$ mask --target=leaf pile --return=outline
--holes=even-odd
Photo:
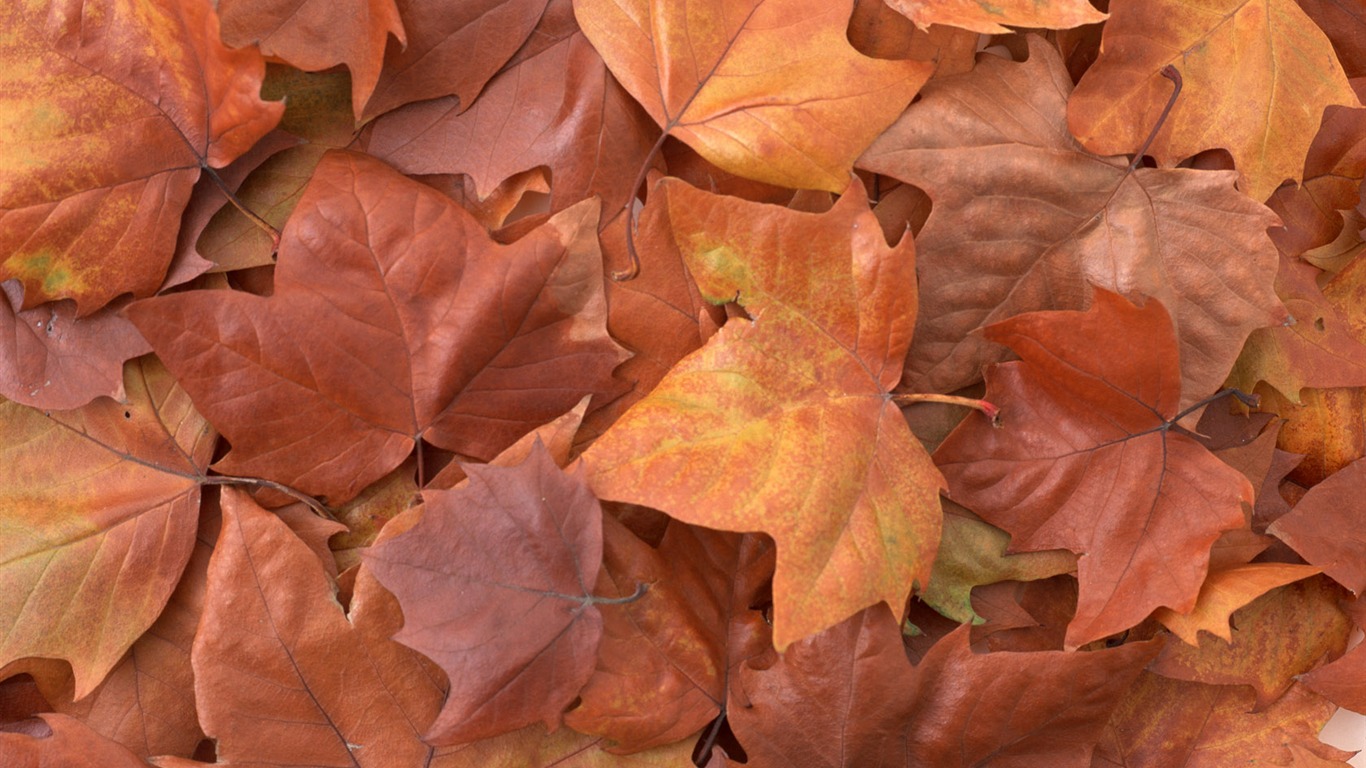
[[[1366,106],[1366,18],[1316,0],[999,1],[630,0],[374,1],[337,7],[255,0],[15,0],[0,11],[0,321],[0,764],[192,766],[1009,766],[1346,765],[1316,734],[1338,706],[1366,713],[1366,653],[1348,640],[1366,621],[1366,502]]]

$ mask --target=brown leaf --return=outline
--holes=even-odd
[[[403,462],[419,439],[467,455],[489,458],[528,431],[571,408],[585,394],[606,386],[623,351],[605,335],[600,256],[595,237],[596,203],[589,201],[562,213],[511,247],[496,246],[467,214],[444,196],[362,155],[334,152],[325,156],[284,232],[273,297],[263,298],[225,290],[185,293],[138,302],[128,309],[130,316],[182,380],[210,419],[225,426],[233,449],[216,467],[224,473],[267,477],[341,503]]]
[[[432,743],[455,744],[491,737],[539,721],[552,731],[559,725],[562,713],[589,678],[602,633],[602,619],[593,590],[602,559],[601,509],[579,474],[564,475],[541,446],[516,468],[467,465],[470,483],[453,491],[425,491],[422,519],[402,535],[376,545],[365,558],[366,565],[403,606],[405,625],[395,639],[433,659],[451,677],[451,693],[425,738]]]
[[[854,0],[744,0],[713,0],[687,5],[657,0],[575,0],[575,14],[584,32],[619,81],[663,129],[724,170],[782,186],[842,192],[848,185],[852,162],[901,111],[934,69],[930,62],[873,60],[861,55],[847,41],[846,30]]]
[[[1002,409],[1004,426],[998,429],[984,418],[967,418],[936,451],[935,459],[948,482],[951,497],[1012,534],[1012,551],[1033,551],[1063,548],[1078,553],[1079,605],[1066,637],[1069,647],[1077,647],[1133,626],[1161,604],[1182,612],[1190,610],[1205,578],[1210,547],[1221,531],[1243,526],[1242,504],[1254,501],[1250,482],[1189,437],[1173,430],[1181,400],[1176,337],[1166,312],[1155,299],[1140,308],[1107,291],[1097,290],[1090,311],[1031,312],[986,328],[986,339],[1007,345],[1024,359],[1020,362],[999,364],[987,371],[987,399]]]
[[[1366,559],[1362,555],[1366,548],[1363,528],[1366,523],[1366,501],[1361,490],[1366,487],[1366,460],[1357,460],[1334,473],[1307,493],[1292,510],[1271,524],[1266,531],[1288,544],[1308,562],[1321,568],[1325,574],[1358,595],[1366,590]]]
[[[219,42],[218,20],[209,4],[195,0],[136,3],[123,0],[60,0],[8,3],[0,13],[0,28],[17,31],[0,40],[0,62],[6,86],[0,90],[0,255],[0,281],[17,278],[24,287],[23,310],[54,299],[73,298],[79,315],[88,315],[125,291],[147,297],[160,286],[175,247],[178,222],[201,167],[224,167],[276,124],[284,105],[264,103],[256,96],[265,65],[256,50],[229,50]]]
[[[903,14],[923,29],[935,24],[964,28],[983,34],[1007,34],[1012,31],[1005,26],[1056,29],[1065,29],[1103,21],[1108,17],[1094,8],[1087,0],[1000,0],[989,5],[975,0],[887,0],[888,4]]]
[[[926,189],[935,205],[918,239],[924,301],[905,381],[915,391],[949,392],[976,381],[983,364],[1004,359],[1003,352],[971,331],[1029,310],[1085,308],[1091,284],[1128,295],[1156,297],[1172,313],[1179,339],[1184,407],[1220,387],[1250,331],[1285,319],[1272,289],[1277,256],[1265,230],[1276,221],[1273,213],[1234,190],[1232,174],[1186,170],[1128,169],[1125,160],[1100,158],[1086,152],[1069,136],[1063,113],[1072,85],[1055,51],[1035,35],[1029,38],[1030,60],[1020,64],[986,56],[970,74],[930,82],[920,100],[864,154],[859,165]]]
[[[1154,0],[1140,3],[1116,3],[1105,26],[1100,57],[1083,78],[1068,104],[1068,126],[1082,144],[1099,155],[1134,153],[1144,143],[1172,92],[1172,83],[1159,73],[1167,64],[1177,67],[1185,81],[1181,95],[1148,151],[1164,167],[1208,149],[1223,148],[1231,152],[1240,174],[1240,186],[1253,200],[1265,201],[1284,179],[1301,180],[1304,159],[1327,105],[1359,105],[1327,38],[1291,0],[1250,3],[1240,0]]]
[[[1159,608],[1154,614],[1154,618],[1191,646],[1199,646],[1198,632],[1204,630],[1228,643],[1233,641],[1228,619],[1234,612],[1272,589],[1319,573],[1320,569],[1314,566],[1276,563],[1256,563],[1230,567],[1211,571],[1202,586],[1194,608],[1187,613],[1178,613],[1167,608]]]
[[[102,736],[79,721],[61,714],[41,714],[41,722],[31,721],[19,724],[25,730],[16,730],[10,725],[0,726],[0,755],[4,756],[7,768],[63,768],[76,765],[98,765],[102,768],[145,768],[146,761],[118,743]]]

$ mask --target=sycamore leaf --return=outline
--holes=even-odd
[[[1172,313],[1178,334],[1184,407],[1219,388],[1252,329],[1286,319],[1273,290],[1278,255],[1265,230],[1276,222],[1273,214],[1234,189],[1232,173],[1141,168],[1129,174],[1124,158],[1101,158],[1085,152],[1068,134],[1063,112],[1072,84],[1055,50],[1036,36],[1029,36],[1029,60],[1018,64],[988,55],[968,74],[930,82],[919,101],[862,156],[859,165],[926,189],[934,203],[929,219],[917,238],[924,301],[905,381],[915,391],[949,392],[977,381],[983,364],[1004,359],[1003,352],[971,331],[1029,310],[1083,309],[1090,298],[1088,283],[1135,297],[1154,296]]]
[[[598,593],[630,598],[640,583],[651,584],[649,591],[634,602],[602,606],[604,636],[595,671],[580,694],[581,704],[566,716],[566,725],[581,732],[603,735],[616,742],[618,750],[633,752],[672,742],[696,732],[725,711],[726,698],[733,676],[742,663],[771,649],[771,633],[761,611],[754,609],[770,587],[774,549],[760,537],[719,532],[671,522],[657,550],[647,545],[609,515],[604,518],[604,563]]]
[[[913,582],[926,583],[940,531],[939,476],[887,392],[900,375],[916,312],[915,271],[911,240],[889,249],[857,180],[827,214],[810,214],[709,194],[667,178],[654,189],[667,204],[675,240],[704,297],[716,302],[739,300],[753,319],[733,318],[700,349],[677,364],[645,399],[636,404],[585,453],[593,488],[603,498],[647,505],[686,522],[723,530],[768,532],[778,545],[774,592],[774,643],[779,647],[833,625],[866,606],[885,600],[899,617]]]
[[[223,527],[209,566],[206,607],[192,650],[197,705],[205,733],[216,741],[218,758],[223,762],[273,766],[314,765],[349,765],[381,759],[404,765],[430,764],[434,749],[421,741],[422,718],[433,715],[441,697],[419,664],[393,664],[389,639],[365,633],[366,614],[356,605],[349,622],[336,603],[333,589],[316,556],[278,517],[258,506],[243,492],[227,487],[223,492]]]
[[[223,425],[233,450],[215,467],[226,473],[267,477],[341,503],[400,464],[419,440],[468,455],[489,458],[531,429],[571,408],[585,394],[606,386],[623,351],[606,336],[600,255],[595,235],[597,202],[587,201],[562,213],[511,246],[496,246],[471,217],[439,193],[364,155],[333,151],[323,159],[284,231],[274,296],[264,298],[234,291],[189,292],[136,302],[127,312],[212,421]]]
[[[129,402],[122,404],[103,398],[76,411],[44,413],[13,403],[0,401],[0,432],[8,438],[0,448],[0,624],[0,667],[27,656],[67,659],[73,668],[75,698],[86,697],[156,619],[181,576],[194,544],[201,480],[216,439],[178,384],[150,357],[128,364],[125,382]]]
[[[552,181],[550,211],[559,211],[593,194],[602,197],[607,215],[614,215],[635,192],[630,186],[658,133],[652,123],[610,74],[575,22],[568,0],[555,0],[537,32],[553,41],[521,58],[497,75],[472,105],[452,96],[415,104],[378,118],[368,132],[367,151],[412,174],[467,174],[474,183],[477,198],[488,199],[505,179],[541,166],[549,167]]]
[[[910,60],[876,60],[860,55],[845,37],[854,0],[712,0],[688,4],[662,0],[574,0],[575,13],[581,27],[617,79],[668,134],[686,143],[709,161],[730,172],[781,186],[844,191],[854,159],[894,120],[933,71],[934,63]]]
[[[1083,145],[1100,155],[1133,153],[1142,146],[1172,94],[1172,82],[1159,74],[1166,65],[1176,66],[1185,82],[1182,93],[1148,151],[1164,167],[1208,149],[1227,148],[1239,170],[1240,186],[1253,200],[1264,201],[1285,179],[1300,180],[1305,158],[1327,105],[1359,105],[1327,38],[1292,0],[1153,0],[1145,2],[1116,3],[1104,28],[1100,56],[1083,77],[1068,104],[1068,127]]]
[[[351,73],[352,109],[358,120],[379,79],[387,38],[392,34],[402,46],[406,41],[405,29],[394,0],[352,0],[324,3],[307,0],[219,0],[217,7],[222,20],[222,40],[235,49],[257,44],[264,55],[277,58],[305,71],[320,71],[345,63]]]
[[[1156,653],[1161,643],[1133,643],[1111,650],[1085,653],[1049,652],[974,654],[968,644],[969,628],[964,625],[936,643],[913,670],[907,660],[898,628],[885,606],[875,606],[831,629],[795,644],[771,668],[742,667],[729,716],[737,737],[754,764],[816,766],[883,765],[925,766],[1038,765],[1085,767],[1103,723],[1145,663]]]
[[[1366,110],[1331,106],[1324,113],[1322,123],[1305,160],[1303,180],[1299,185],[1281,185],[1267,202],[1285,224],[1285,229],[1273,229],[1270,235],[1280,248],[1289,255],[1298,256],[1333,242],[1343,230],[1342,210],[1355,208],[1359,201],[1362,179],[1366,174]],[[1357,80],[1356,86],[1366,86],[1366,81]]]
[[[55,768],[78,765],[98,765],[102,768],[146,768],[146,761],[117,742],[101,735],[80,721],[62,714],[43,713],[37,716],[42,720],[15,724],[24,728],[20,731],[9,725],[0,726],[0,756],[4,757],[7,768]]]
[[[1300,678],[1309,688],[1330,700],[1335,704],[1358,713],[1366,712],[1366,647],[1360,644],[1330,663],[1310,671]],[[1366,604],[1359,598],[1343,604],[1344,610],[1358,629],[1362,627]]]
[[[987,399],[1001,408],[1006,424],[997,430],[984,418],[967,418],[934,454],[954,499],[1012,535],[1012,550],[1032,551],[1062,548],[1078,553],[1080,595],[1076,617],[1067,629],[1067,645],[1077,647],[1135,625],[1161,604],[1189,612],[1205,579],[1210,547],[1222,531],[1243,526],[1242,504],[1254,501],[1250,482],[1190,437],[1173,431],[1181,396],[1176,337],[1165,309],[1154,299],[1139,308],[1118,295],[1097,288],[1090,311],[1039,312],[1018,316],[986,328],[986,339],[1008,345],[1023,361],[995,365],[987,371]]]
[[[366,120],[405,104],[454,94],[463,109],[470,108],[485,85],[523,45],[546,11],[547,0],[468,0],[454,4],[440,0],[397,0],[397,6],[406,34],[406,45],[389,47],[373,98],[365,104],[364,115]]]
[[[1270,590],[1321,572],[1319,568],[1309,565],[1277,563],[1256,563],[1225,568],[1211,571],[1202,586],[1194,608],[1186,613],[1178,613],[1167,608],[1159,608],[1153,616],[1186,643],[1193,646],[1199,646],[1198,632],[1203,630],[1228,642],[1233,642],[1229,621],[1233,613]]]
[[[1200,635],[1198,646],[1171,642],[1149,667],[1150,671],[1172,678],[1215,684],[1246,684],[1256,691],[1256,708],[1263,709],[1283,694],[1298,676],[1314,668],[1324,657],[1335,658],[1345,650],[1352,624],[1337,605],[1345,593],[1329,580],[1320,577],[1306,579],[1273,590],[1232,614],[1231,642],[1209,635]]]
[[[1033,28],[1064,29],[1105,21],[1107,15],[1098,11],[1086,0],[999,0],[987,4],[980,0],[887,0],[887,4],[907,17],[923,30],[934,23],[967,29],[983,34],[1008,34],[1011,30],[1002,25]]]
[[[61,410],[77,408],[101,396],[124,399],[123,370],[125,361],[150,351],[150,347],[128,320],[121,315],[118,307],[108,307],[78,319],[75,304],[70,301],[53,302],[20,311],[20,290],[16,282],[8,281],[0,285],[0,347],[0,397],[35,408]]]
[[[228,50],[219,40],[219,24],[210,4],[196,0],[58,0],[54,2],[23,0],[4,4],[0,16],[0,72],[0,266],[0,281],[17,278],[24,287],[24,310],[53,299],[74,298],[80,315],[90,314],[124,291],[147,297],[160,286],[175,247],[179,219],[202,166],[222,167],[245,151],[276,124],[284,105],[265,103],[257,95],[265,64],[255,50]]]
[[[1226,768],[1233,765],[1284,765],[1324,767],[1311,759],[1343,761],[1352,755],[1319,742],[1317,734],[1333,713],[1333,705],[1301,685],[1295,685],[1268,708],[1254,710],[1253,693],[1243,686],[1218,686],[1175,680],[1144,671],[1118,705],[1095,752],[1093,768],[1164,768],[1172,765],[1187,768]],[[1344,761],[1326,764],[1345,767]]]
[[[1361,556],[1366,543],[1363,539],[1363,525],[1366,521],[1366,503],[1361,490],[1366,487],[1366,460],[1357,460],[1339,470],[1311,489],[1292,510],[1272,523],[1266,531],[1288,544],[1308,562],[1323,569],[1324,573],[1357,595],[1366,591],[1366,560]]]
[[[1297,0],[1299,5],[1309,17],[1326,33],[1340,60],[1348,77],[1354,78],[1366,76],[1366,38],[1360,34],[1360,30],[1366,23],[1366,7],[1351,3],[1344,3],[1339,0]]]
[[[542,446],[537,445],[525,461],[513,468],[467,465],[470,483],[451,491],[425,491],[423,517],[402,535],[375,545],[365,559],[366,565],[403,606],[405,624],[395,639],[434,660],[450,677],[451,691],[441,712],[424,738],[433,743],[455,744],[491,737],[539,721],[552,731],[560,724],[561,714],[589,678],[602,634],[602,618],[592,592],[602,560],[601,507],[579,474],[565,475]]]

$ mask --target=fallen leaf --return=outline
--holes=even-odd
[[[64,766],[97,764],[103,768],[145,768],[147,762],[118,743],[100,735],[78,720],[59,714],[45,713],[38,715],[42,723],[33,728],[33,732],[14,732],[9,725],[0,726],[0,754],[5,756],[7,766],[14,768],[60,768]]]
[[[1000,0],[989,4],[974,0],[886,0],[888,4],[923,29],[935,24],[964,28],[982,34],[1007,34],[1011,31],[1005,26],[1054,29],[1064,29],[1105,21],[1107,15],[1098,11],[1086,0]]]
[[[1305,158],[1325,108],[1331,105],[1358,106],[1358,101],[1326,36],[1292,0],[1158,0],[1142,3],[1116,3],[1104,28],[1100,57],[1081,80],[1068,103],[1068,126],[1080,143],[1099,155],[1132,154],[1142,146],[1172,94],[1172,82],[1159,74],[1166,65],[1176,66],[1184,81],[1183,91],[1148,151],[1165,168],[1207,149],[1227,148],[1239,170],[1240,186],[1253,200],[1265,201],[1284,180],[1300,181]]]
[[[667,178],[653,190],[666,203],[676,242],[703,296],[713,302],[738,300],[754,319],[732,319],[703,346],[676,365],[646,398],[635,405],[584,453],[595,492],[603,498],[647,505],[689,523],[723,530],[768,532],[778,545],[774,592],[774,643],[778,648],[837,623],[863,607],[885,600],[899,617],[913,582],[927,583],[940,528],[939,476],[886,391],[898,381],[917,306],[912,242],[889,249],[859,183],[854,183],[827,214],[809,214],[708,194]],[[788,353],[794,343],[806,350],[801,356]]]
[[[564,475],[541,446],[516,468],[468,465],[469,484],[452,491],[425,491],[422,518],[402,535],[375,545],[365,559],[366,565],[403,606],[404,628],[394,638],[434,660],[450,677],[451,689],[441,712],[424,737],[429,743],[457,744],[495,736],[540,721],[554,731],[564,711],[590,677],[602,632],[602,618],[593,592],[602,558],[601,508],[579,473]]]
[[[12,402],[0,402],[0,431],[8,437],[0,452],[0,531],[0,628],[0,667],[24,657],[61,658],[72,664],[75,699],[89,694],[160,614],[182,574],[194,544],[201,480],[215,444],[215,434],[194,410],[185,392],[155,360],[144,358],[126,366],[126,405],[103,398],[81,409],[47,414]]]
[[[581,27],[617,79],[662,128],[726,171],[782,186],[842,192],[847,186],[853,160],[894,120],[933,71],[933,63],[910,60],[893,61],[865,58],[848,43],[846,31],[854,0],[831,3],[818,0],[713,0],[687,5],[655,0],[574,0],[575,14]]]
[[[1199,647],[1198,632],[1203,630],[1230,643],[1233,639],[1228,621],[1234,612],[1274,588],[1320,573],[1321,569],[1315,566],[1277,563],[1253,563],[1211,571],[1202,586],[1194,608],[1187,613],[1178,613],[1167,608],[1160,608],[1153,614],[1155,618],[1189,645]]]
[[[79,315],[88,315],[126,291],[147,297],[160,286],[174,251],[179,221],[201,168],[224,167],[274,127],[284,105],[265,103],[257,95],[265,64],[256,50],[229,50],[219,42],[219,23],[210,5],[197,0],[144,2],[121,0],[59,0],[52,2],[8,2],[0,13],[0,28],[23,31],[0,40],[0,177],[0,281],[17,279],[24,287],[23,310],[56,299],[73,298]]]
[[[971,331],[1023,312],[1085,308],[1091,284],[1128,295],[1156,297],[1172,314],[1179,337],[1183,408],[1219,388],[1252,329],[1286,319],[1272,290],[1278,255],[1265,230],[1277,221],[1270,211],[1234,190],[1232,173],[1145,169],[1128,172],[1127,161],[1088,154],[1069,136],[1063,113],[1072,84],[1056,52],[1037,36],[1029,36],[1030,60],[1018,64],[987,55],[970,74],[930,82],[920,99],[859,159],[860,166],[926,189],[935,206],[917,239],[924,301],[904,383],[914,391],[950,392],[977,381],[983,364],[1004,359],[1002,351]]]
[[[1194,605],[1208,566],[1209,549],[1222,531],[1244,526],[1242,503],[1253,503],[1252,484],[1189,437],[1175,430],[1181,394],[1176,337],[1166,310],[1154,299],[1139,308],[1118,295],[1097,288],[1090,311],[1030,312],[987,327],[985,339],[1010,346],[1023,360],[987,369],[987,399],[1001,408],[1005,425],[999,429],[983,418],[967,418],[936,451],[935,460],[949,484],[949,496],[1012,535],[1012,551],[1067,549],[1078,554],[1080,594],[1076,617],[1067,629],[1067,645],[1075,648],[1133,626],[1162,604],[1185,613]],[[1125,344],[1106,344],[1102,339],[1125,339]]]
[[[180,378],[210,420],[225,425],[232,451],[214,467],[225,473],[270,478],[340,504],[403,462],[419,440],[467,455],[489,458],[531,429],[571,408],[585,394],[606,386],[623,351],[605,335],[600,256],[595,238],[596,202],[589,201],[564,212],[511,247],[493,245],[475,221],[444,196],[362,155],[334,151],[323,158],[284,232],[273,297],[265,298],[227,291],[188,292],[134,303],[128,314]]]
[[[1321,568],[1325,574],[1357,595],[1366,590],[1366,561],[1361,557],[1366,541],[1363,537],[1363,524],[1366,520],[1366,501],[1361,494],[1366,485],[1366,460],[1357,460],[1339,470],[1309,490],[1296,506],[1269,526],[1267,532],[1287,543],[1308,562]]]

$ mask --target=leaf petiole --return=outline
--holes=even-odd
[[[980,411],[989,418],[994,426],[1001,427],[1000,411],[998,407],[986,400],[951,395],[920,393],[892,394],[891,396],[894,402],[907,404],[924,403],[937,403],[964,406]]]

